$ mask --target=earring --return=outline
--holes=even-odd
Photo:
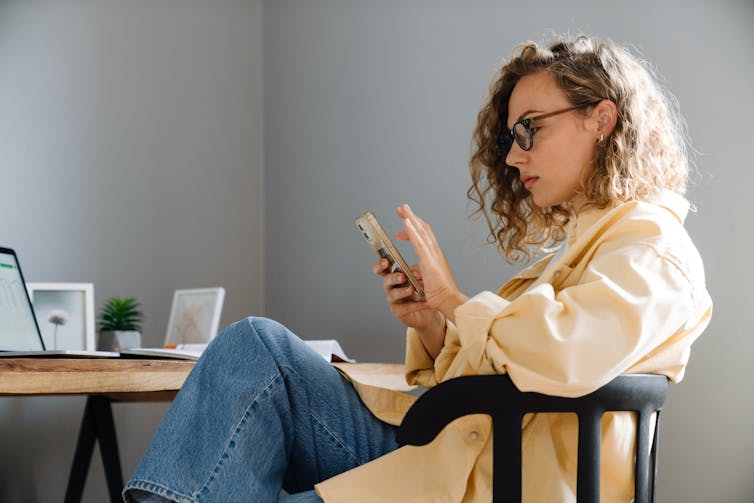
[[[605,134],[601,133],[599,139],[598,138],[597,143],[602,143],[604,140],[604,135]]]

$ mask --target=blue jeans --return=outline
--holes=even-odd
[[[349,382],[334,368],[282,325],[263,318],[248,318],[232,325],[219,334],[208,347],[187,379],[124,490],[125,502],[276,502],[282,488],[292,495],[280,499],[286,503],[323,501],[312,491],[314,484],[365,463],[397,448],[396,428],[376,419],[363,404]]]

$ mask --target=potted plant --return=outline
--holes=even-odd
[[[101,310],[98,323],[99,339],[98,349],[110,351],[137,347],[141,347],[141,326],[143,318],[139,303],[133,297],[112,297],[107,300]]]

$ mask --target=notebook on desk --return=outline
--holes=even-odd
[[[225,295],[225,289],[222,287],[187,289],[175,290],[169,323],[162,347],[118,349],[122,357],[172,358],[198,360],[204,350],[216,335],[219,327],[221,313]]]
[[[208,344],[182,344],[175,347],[149,348],[132,348],[119,350],[122,357],[137,357],[160,358],[168,358],[194,360],[198,360]]]
[[[102,351],[73,350],[61,349],[47,350],[38,325],[16,253],[12,249],[0,247],[0,357],[56,357],[89,358],[118,357],[119,353]]]

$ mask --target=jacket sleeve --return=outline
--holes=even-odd
[[[508,301],[491,292],[481,292],[455,310],[456,326],[448,326],[445,345],[431,368],[436,381],[469,374],[509,373],[519,389],[563,396],[578,396],[591,392],[625,371],[673,335],[686,329],[694,332],[692,325],[698,321],[700,308],[693,290],[693,283],[678,262],[663,256],[650,244],[637,243],[617,249],[595,253],[577,284],[556,291],[550,283],[539,283],[513,301]],[[418,378],[422,373],[415,371],[408,376]],[[430,381],[425,370],[421,380]]]

